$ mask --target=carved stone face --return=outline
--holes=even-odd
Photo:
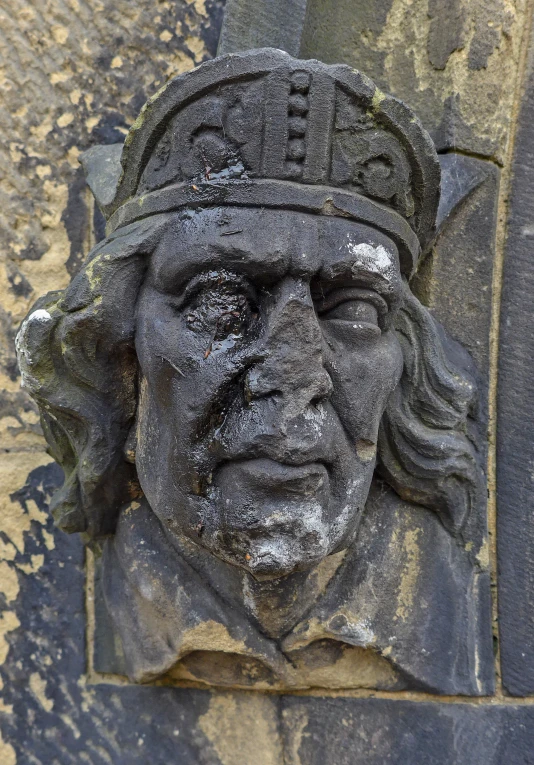
[[[258,578],[280,576],[309,567],[353,541],[373,476],[379,423],[389,396],[399,381],[403,365],[399,342],[390,322],[399,304],[402,287],[396,247],[387,237],[369,227],[337,218],[286,211],[228,207],[185,213],[165,234],[151,260],[138,304],[136,346],[141,375],[137,430],[136,463],[141,485],[152,508],[172,537],[186,535],[224,560],[245,569]]]

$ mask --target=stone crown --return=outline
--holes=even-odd
[[[100,203],[110,231],[149,215],[183,207],[228,204],[280,207],[348,217],[369,223],[394,237],[400,249],[402,270],[410,276],[419,256],[432,237],[439,198],[439,163],[433,143],[412,111],[400,101],[381,92],[368,78],[347,66],[297,60],[282,51],[265,49],[220,57],[174,79],[149,100],[129,132],[122,152],[120,176],[112,197]]]

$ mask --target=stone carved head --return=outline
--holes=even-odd
[[[300,572],[310,572],[330,555],[355,547],[371,486],[378,481],[406,501],[428,509],[451,537],[480,546],[484,527],[477,509],[481,482],[476,453],[465,428],[477,394],[468,355],[448,337],[410,291],[409,281],[432,238],[439,197],[439,166],[432,142],[410,109],[349,68],[293,59],[280,51],[264,50],[220,58],[174,80],[149,101],[127,137],[117,174],[114,146],[97,166],[88,153],[89,182],[107,220],[107,238],[97,245],[67,290],[42,297],[22,326],[17,343],[24,386],[37,401],[50,451],[65,471],[65,481],[52,503],[58,526],[97,539],[113,535],[121,518],[144,502],[173,546],[198,550],[272,588]]]

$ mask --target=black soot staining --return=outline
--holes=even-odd
[[[259,313],[254,292],[250,284],[241,276],[222,270],[205,273],[192,280],[185,291],[186,303],[182,309],[186,314],[187,326],[191,331],[204,334],[211,337],[203,358],[208,358],[211,353],[220,350],[228,350],[245,335],[253,331],[253,324],[257,321]]]

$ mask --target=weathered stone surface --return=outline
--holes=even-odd
[[[514,93],[512,83],[519,62],[523,33],[528,17],[527,0],[456,0],[452,3],[447,0],[373,0],[369,3],[350,0],[309,0],[300,54],[329,62],[343,61],[366,73],[384,90],[402,99],[417,112],[434,139],[438,150],[455,148],[503,161],[510,122]]]
[[[93,144],[122,142],[141,105],[170,77],[215,54],[222,14],[223,0],[184,0],[154,4],[148,0],[137,2],[106,0],[51,2],[43,0],[6,0],[0,4],[0,91],[1,95],[0,198],[0,387],[4,390],[0,412],[0,449],[43,449],[43,443],[38,434],[37,415],[28,397],[20,395],[13,343],[15,331],[32,301],[46,290],[64,287],[95,241],[92,226],[92,203],[77,157]]]
[[[306,10],[307,0],[226,0],[225,13],[218,50],[218,55],[258,48],[271,47],[281,49],[297,57],[299,51]]]
[[[127,676],[134,682],[149,682],[169,673],[176,679],[260,689],[373,687],[386,690],[419,689],[446,694],[486,695],[494,688],[483,472],[470,436],[478,376],[464,350],[448,338],[406,284],[433,237],[439,197],[439,162],[431,140],[411,111],[350,68],[294,59],[273,48],[222,57],[172,81],[148,103],[129,133],[121,155],[122,171],[113,197],[109,175],[119,151],[95,165],[96,149],[85,155],[110,236],[94,249],[69,288],[40,298],[22,324],[16,340],[23,384],[39,404],[47,442],[67,477],[51,504],[59,526],[103,542],[102,590],[122,649]],[[446,185],[449,217],[474,183],[466,171],[466,189]],[[462,173],[462,160],[455,159],[445,179]]]
[[[327,763],[334,765],[393,765],[419,764],[432,765],[529,765],[534,764],[533,733],[534,711],[533,707],[477,706],[459,703],[447,704],[371,699],[312,699],[288,698],[284,701],[282,716],[285,765],[320,765]]]
[[[532,303],[534,292],[533,240],[534,232],[534,81],[532,54],[529,61],[526,85],[519,118],[513,165],[513,173],[504,269],[500,338],[497,459],[498,499],[499,607],[503,684],[510,694],[521,696],[534,694],[534,644],[532,639],[534,624],[534,531],[532,523],[532,508],[534,449],[532,426],[532,413],[534,409],[534,337],[531,329]]]
[[[489,353],[492,307],[492,286],[497,215],[497,199],[500,170],[492,163],[452,153],[440,156],[444,175],[452,185],[455,175],[466,178],[468,192],[447,216],[443,222],[432,251],[421,265],[413,281],[414,291],[457,341],[467,348],[475,360],[482,380],[479,390],[478,427],[479,431],[478,442],[484,445],[487,419],[487,391],[489,380]],[[451,189],[451,197],[458,193],[456,189]]]
[[[0,407],[0,529],[0,662],[2,668],[0,762],[4,765],[114,764],[205,763],[212,765],[300,765],[385,762],[463,765],[522,765],[534,762],[531,705],[499,704],[422,703],[422,698],[333,699],[263,696],[257,693],[225,693],[169,688],[140,688],[86,683],[83,551],[80,542],[53,529],[46,501],[62,479],[45,453],[35,407],[19,388],[13,343],[14,331],[38,293],[64,286],[96,239],[103,238],[103,218],[95,214],[76,160],[77,154],[95,143],[123,141],[125,127],[133,120],[141,103],[163,82],[172,55],[175,73],[215,51],[221,5],[209,2],[138,3],[3,1],[1,14],[3,66],[0,83],[6,108],[0,117],[5,143],[1,179],[3,240],[10,243],[0,287],[0,358],[4,390]],[[442,147],[485,153],[501,161],[509,133],[522,27],[527,27],[524,3],[450,3],[424,3],[346,4],[337,0],[321,9],[323,30],[329,17],[339,19],[342,40],[355,32],[354,43],[346,44],[347,59],[416,107]],[[516,167],[517,189],[513,210],[519,221],[510,241],[505,295],[511,295],[510,315],[504,314],[503,379],[513,393],[509,409],[503,406],[500,453],[505,481],[500,507],[502,528],[512,533],[502,550],[501,638],[505,689],[518,695],[533,694],[531,640],[531,541],[526,510],[531,504],[528,426],[524,413],[531,405],[526,318],[530,304],[528,254],[530,148],[527,135]],[[477,261],[467,299],[454,299],[429,280],[420,295],[457,339],[469,345],[469,322],[485,333],[489,260],[482,259],[485,241],[490,248],[492,204],[485,191],[497,180],[491,174],[455,215]],[[428,272],[462,292],[461,262],[440,261],[438,240],[436,261],[428,261]],[[331,30],[326,36],[332,62],[346,56]],[[470,349],[485,369],[485,338]],[[474,223],[477,209],[488,222],[486,231]],[[357,6],[363,32],[352,14]],[[322,45],[316,26],[313,44]],[[452,228],[449,242],[459,244]]]
[[[68,754],[64,739],[78,734],[64,718],[47,711],[45,684],[66,687],[84,668],[83,586],[81,545],[71,538],[54,548],[54,532],[40,498],[52,485],[39,466],[49,462],[34,405],[20,389],[13,342],[16,330],[31,301],[46,289],[64,287],[94,242],[92,202],[77,158],[80,152],[96,143],[123,142],[125,131],[148,96],[171,75],[215,54],[223,2],[140,2],[40,2],[7,1],[0,4],[0,92],[2,97],[0,163],[0,455],[0,665],[7,661],[3,678],[17,674],[9,690],[14,703],[2,706],[2,725],[11,728],[8,737],[21,741],[17,744],[0,743],[1,765],[32,762],[81,762],[77,753]],[[60,618],[56,629],[73,628],[67,651],[56,638],[66,662],[58,662],[57,653],[39,653],[35,646],[46,643],[53,652],[54,621],[59,601],[69,602],[69,608]],[[24,487],[28,475],[37,469],[35,484],[25,509],[11,496]],[[72,569],[61,585],[44,593],[51,576],[68,564]],[[84,700],[77,695],[72,714],[79,714]],[[96,215],[96,238],[101,237],[101,219]],[[30,620],[43,617],[34,632]],[[106,754],[88,754],[100,763]],[[111,708],[111,694],[107,693],[105,703]]]

